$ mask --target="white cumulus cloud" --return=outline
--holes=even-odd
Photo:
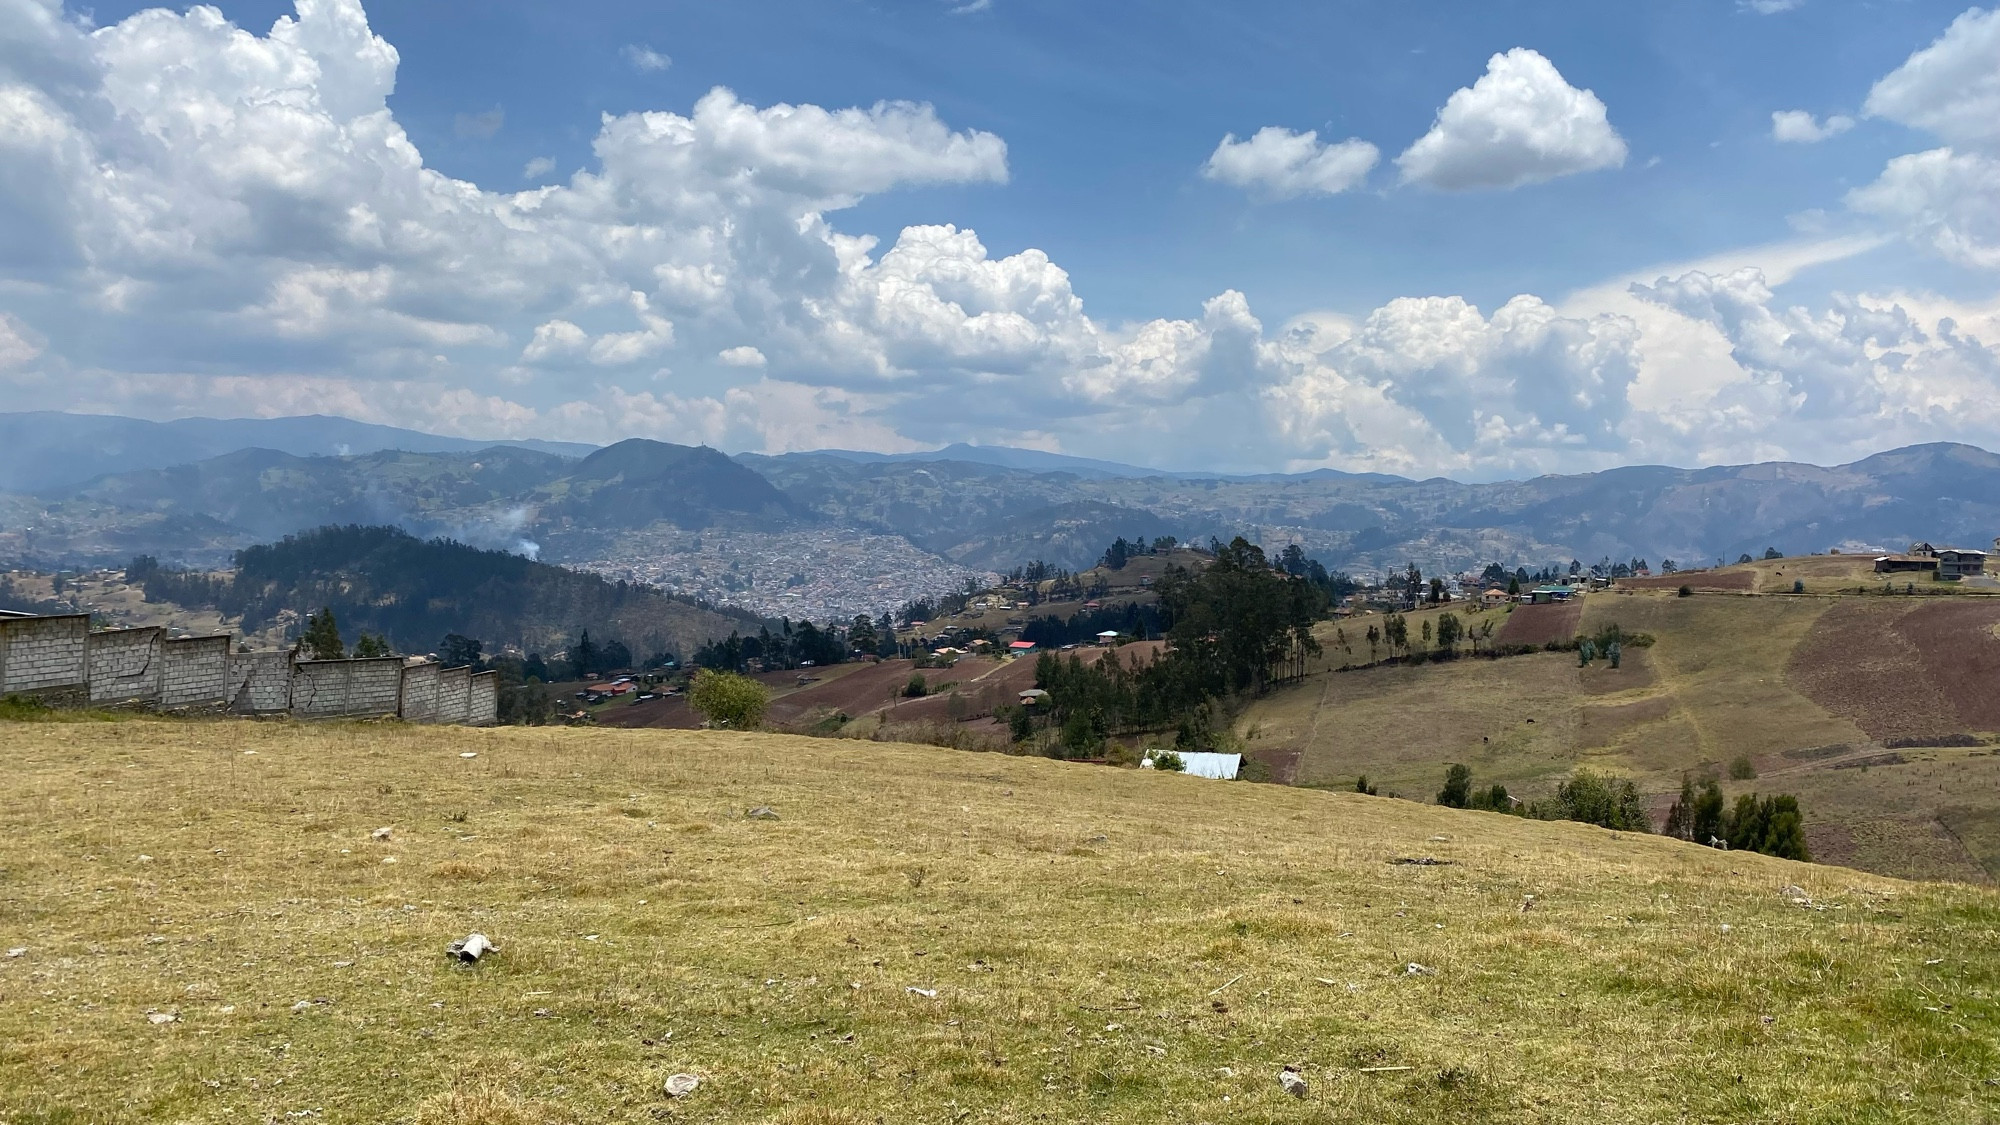
[[[767,363],[767,359],[759,349],[753,346],[742,345],[725,349],[718,353],[718,360],[727,366],[743,368],[762,367]]]
[[[1299,133],[1271,125],[1240,142],[1233,133],[1225,136],[1201,170],[1204,177],[1281,200],[1309,194],[1340,194],[1361,184],[1380,158],[1375,145],[1356,138],[1330,144],[1321,142],[1315,130]]]
[[[1627,156],[1627,144],[1609,123],[1605,104],[1592,92],[1571,86],[1548,59],[1529,48],[1517,48],[1491,57],[1486,72],[1473,86],[1455,91],[1439,111],[1432,129],[1395,159],[1404,181],[1446,190],[1518,187],[1581,172],[1622,166]]]
[[[1785,110],[1772,112],[1772,134],[1774,140],[1784,143],[1816,143],[1843,134],[1856,124],[1850,116],[1833,115],[1820,122],[1811,112],[1800,110]]]
[[[523,178],[529,180],[536,180],[544,177],[555,169],[556,164],[553,158],[542,156],[538,156],[530,159],[523,167]]]
[[[1951,144],[1978,147],[2000,144],[2000,12],[1973,8],[1960,15],[1935,42],[1911,55],[1901,66],[1874,84],[1864,105],[1864,113],[1930,132]]]

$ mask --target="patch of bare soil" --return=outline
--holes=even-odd
[[[886,660],[879,663],[818,684],[811,685],[773,700],[768,711],[769,718],[776,723],[789,723],[819,709],[859,716],[898,699],[914,671],[914,663],[907,660]]]
[[[1493,639],[1496,645],[1526,645],[1539,646],[1552,642],[1567,641],[1575,637],[1582,617],[1583,605],[1581,599],[1564,603],[1516,606]]]
[[[1822,615],[1793,653],[1785,672],[1792,687],[1831,713],[1850,719],[1873,739],[1938,736],[1964,729],[1953,703],[1928,674],[1923,651],[1905,636],[1900,619],[1916,608],[1902,602],[1854,599],[1841,602]],[[1927,608],[1953,609],[1957,606],[1941,605]]]
[[[1993,631],[2000,622],[2000,605],[1983,600],[1949,599],[1926,604],[1903,615],[1896,624],[1896,632],[1921,654],[1923,670],[1956,710],[1962,730],[2000,731],[2000,639]]]
[[[597,713],[594,720],[598,726],[620,728],[636,728],[692,730],[701,728],[702,719],[688,704],[685,696],[676,695],[656,699],[636,702],[628,706],[610,706]]]

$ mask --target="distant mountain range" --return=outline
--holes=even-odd
[[[179,463],[0,493],[0,558],[73,563],[119,561],[139,551],[197,563],[219,562],[240,547],[327,523],[380,523],[573,563],[631,561],[635,532],[664,525],[716,535],[819,527],[892,534],[967,567],[1003,570],[1038,558],[1074,568],[1089,565],[1112,538],[1246,536],[1270,546],[1297,542],[1329,566],[1373,573],[1415,562],[1426,571],[1639,557],[1691,566],[1775,547],[1785,553],[1901,546],[1915,539],[1984,547],[2000,532],[2000,456],[1968,445],[1913,445],[1833,468],[1787,463],[1688,469],[1647,467],[1479,484],[1331,472],[1252,476],[1173,474],[1031,451],[962,446],[925,454],[876,455],[849,451],[729,457],[710,449],[634,439],[599,450],[570,446],[538,450],[525,443],[421,451],[383,448],[339,457],[245,448]],[[373,433],[373,440],[415,444],[426,436],[332,419],[297,419],[303,434]],[[88,463],[87,448],[59,449],[45,432],[36,438],[47,456]],[[73,419],[66,415],[0,416],[0,433],[23,417]]]
[[[597,447],[573,443],[529,440],[496,442],[456,438],[320,415],[263,419],[190,418],[161,422],[106,415],[83,415],[54,412],[0,413],[0,491],[29,492],[84,482],[106,474],[182,465],[248,449],[267,449],[299,456],[346,456],[389,450],[420,452],[472,451],[500,444],[572,457],[584,457]]]

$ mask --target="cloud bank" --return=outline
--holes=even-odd
[[[1852,295],[1821,311],[1782,306],[1767,275],[1735,269],[1678,269],[1588,301],[1521,295],[1484,310],[1453,294],[1398,298],[1360,316],[1320,314],[1268,325],[1241,292],[1223,291],[1180,316],[1114,324],[1090,316],[1068,273],[1038,248],[994,254],[973,230],[946,223],[907,227],[888,240],[841,230],[839,217],[869,196],[936,185],[1005,185],[1010,173],[1001,137],[950,125],[924,104],[755,106],[718,87],[688,107],[603,116],[583,171],[526,191],[495,191],[433,170],[386,106],[400,60],[355,0],[305,0],[262,35],[233,26],[212,8],[147,12],[92,30],[48,0],[0,0],[0,389],[11,403],[159,415],[336,413],[459,434],[611,440],[637,434],[739,449],[918,448],[961,439],[1052,447],[1154,463],[1252,469],[1342,468],[1478,476],[1782,455],[1835,459],[1899,440],[2000,436],[2000,317],[1919,294]],[[1623,163],[1627,150],[1598,100],[1533,51],[1511,50],[1446,102],[1431,130],[1396,161],[1403,180],[1439,190],[1502,189]],[[1970,268],[2000,268],[1990,135],[1954,98],[1986,97],[1951,61],[1989,32],[1985,18],[1960,22],[1870,95],[1867,113],[1932,131],[1959,146],[1904,156],[1849,199],[1853,209]],[[1272,128],[1217,146],[1205,174],[1274,198],[1354,190],[1378,160],[1373,145]]]

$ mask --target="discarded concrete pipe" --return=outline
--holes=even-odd
[[[475,963],[486,953],[496,951],[496,948],[484,934],[472,933],[466,939],[452,942],[448,949],[449,953],[463,963]]]

